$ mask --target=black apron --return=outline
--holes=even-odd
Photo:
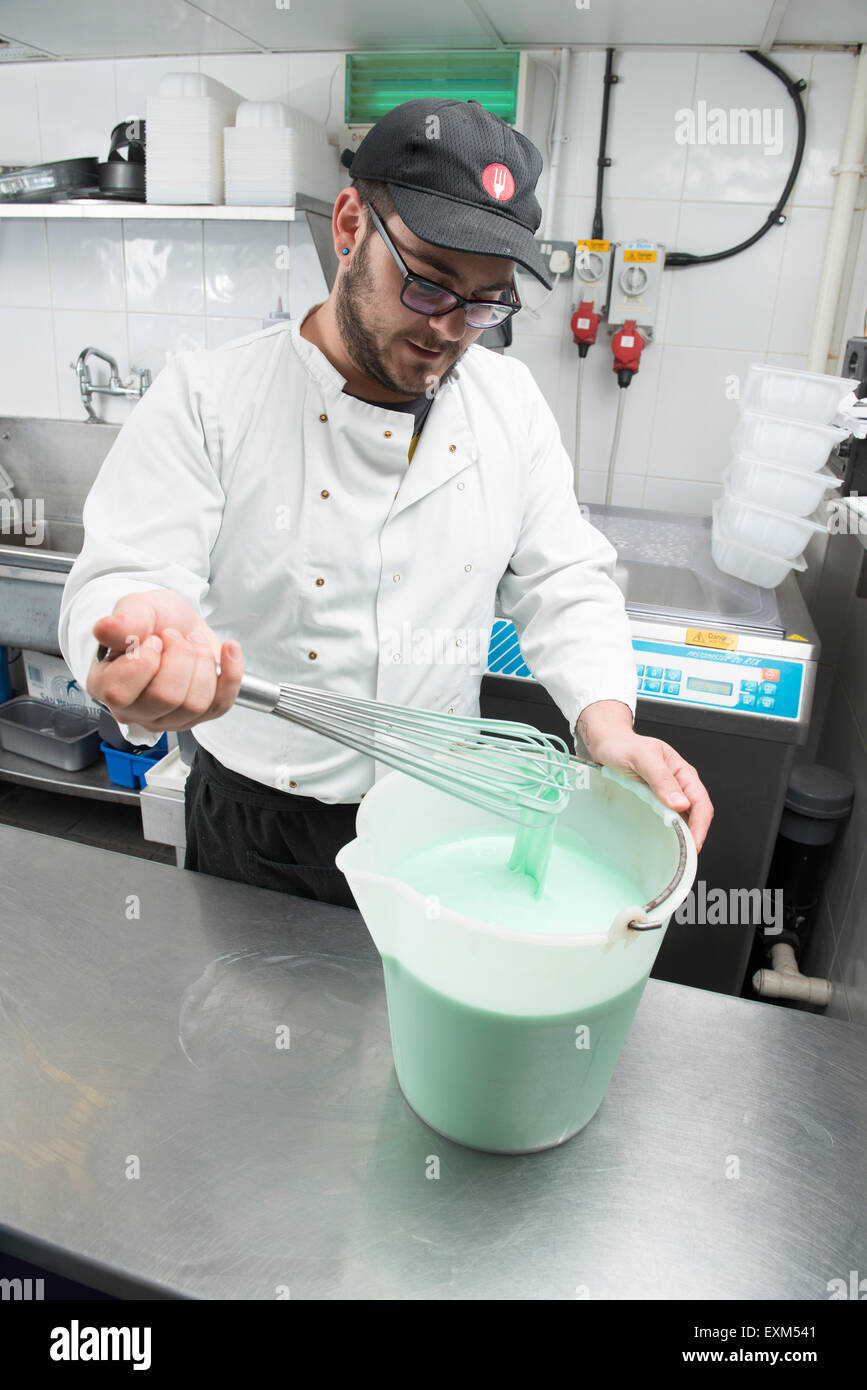
[[[186,850],[184,868],[346,907],[358,909],[344,874],[333,864],[337,851],[355,837],[355,820],[360,802],[328,804],[315,799],[282,792],[228,769],[198,744],[185,786]]]

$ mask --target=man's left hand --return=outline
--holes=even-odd
[[[617,701],[599,701],[583,709],[576,725],[576,735],[594,761],[638,776],[647,783],[660,800],[683,816],[689,826],[697,850],[702,849],[714,812],[710,798],[695,769],[669,744],[659,739],[638,734],[633,731],[629,707]]]

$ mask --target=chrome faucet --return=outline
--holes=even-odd
[[[95,347],[89,346],[82,350],[75,363],[69,364],[77,373],[81,397],[88,415],[88,421],[101,422],[93,408],[91,397],[95,394],[140,398],[151,384],[151,372],[146,368],[139,371],[131,367],[131,379],[125,383],[120,380],[118,365],[114,358]],[[89,356],[97,357],[106,363],[110,370],[110,379],[108,385],[97,385],[91,381],[87,361]]]

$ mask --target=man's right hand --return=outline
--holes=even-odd
[[[222,642],[184,598],[167,588],[126,595],[118,601],[111,615],[99,619],[92,629],[95,639],[111,651],[101,663],[94,658],[86,683],[87,693],[108,707],[117,723],[140,725],[151,732],[187,730],[202,722],[220,717],[232,707],[238,693],[243,670],[242,650],[238,642]]]

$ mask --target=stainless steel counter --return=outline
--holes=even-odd
[[[393,1074],[380,963],[359,914],[0,825],[0,1248],[120,1295],[240,1299],[827,1299],[829,1281],[863,1269],[867,1247],[867,1032],[856,1025],[650,980],[603,1106],[587,1129],[559,1149],[517,1159],[476,1153],[443,1140],[417,1119],[402,1099]]]

